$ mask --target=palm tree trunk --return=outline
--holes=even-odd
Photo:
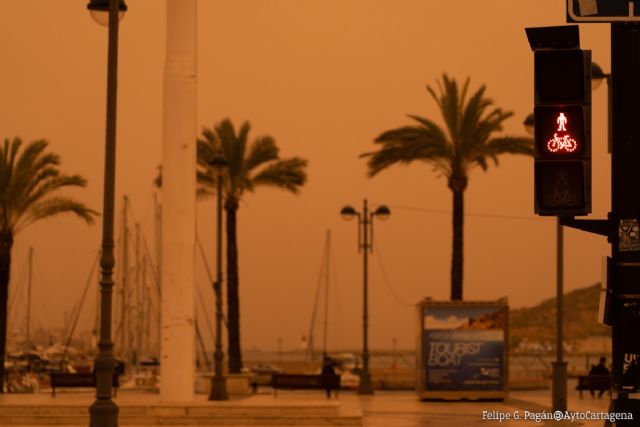
[[[451,272],[451,300],[462,300],[463,290],[463,243],[464,209],[464,190],[453,190],[453,246]]]
[[[229,373],[240,373],[243,365],[240,342],[240,324],[239,301],[238,249],[237,246],[237,217],[238,201],[228,198],[225,203],[226,219],[227,249],[227,316]]]
[[[11,254],[11,250],[13,242],[13,238],[12,233],[8,232],[0,233],[0,393],[4,393],[4,380],[5,376],[4,363],[6,352],[8,307],[8,291],[10,275]]]

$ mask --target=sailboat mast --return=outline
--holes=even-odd
[[[331,231],[327,230],[326,238],[325,253],[325,290],[324,313],[323,338],[323,355],[327,357],[327,341],[328,319],[329,291],[330,267],[330,251]]]
[[[28,266],[28,280],[27,297],[26,330],[26,340],[28,344],[30,341],[30,331],[31,309],[32,282],[32,271],[33,251],[33,247],[29,247]]]
[[[134,324],[135,336],[131,336],[134,343],[133,350],[133,363],[137,364],[140,356],[142,340],[141,334],[143,330],[142,323],[142,315],[141,272],[140,243],[141,231],[140,224],[136,222],[135,227],[136,232],[135,241],[135,312],[134,310],[135,315]]]
[[[142,320],[143,342],[141,346],[142,354],[148,354],[150,349],[149,341],[150,342],[150,305],[151,293],[147,281],[146,275],[147,257],[143,255],[142,260],[142,264],[141,279],[143,295],[142,306]]]
[[[128,318],[127,314],[128,310],[128,273],[128,235],[127,212],[128,197],[125,194],[124,198],[123,217],[123,225],[122,246],[123,250],[122,261],[122,280],[121,295],[122,293],[121,318],[122,331],[121,340],[121,352],[122,356],[125,360],[129,360],[128,334],[129,332]]]
[[[154,194],[155,233],[155,277],[157,293],[157,310],[158,314],[156,317],[155,328],[157,332],[157,341],[153,341],[158,344],[154,346],[154,354],[160,354],[161,330],[161,317],[159,313],[161,309],[161,291],[162,287],[161,283],[162,277],[162,227],[162,207],[158,199],[157,193]]]
[[[316,317],[321,290],[323,282],[323,273],[325,277],[325,298],[324,317],[323,350],[326,354],[327,329],[328,307],[328,292],[329,262],[330,230],[327,230],[327,235],[320,268],[314,301],[309,332],[309,336],[307,346],[307,356],[310,361],[313,361],[314,343],[314,334]]]
[[[154,203],[155,225],[155,256],[156,276],[160,281],[161,275],[161,246],[161,223],[162,219],[161,210],[161,206],[158,200],[157,193],[154,193]]]

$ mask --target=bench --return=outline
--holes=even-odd
[[[55,396],[55,391],[56,387],[85,388],[95,388],[96,384],[95,373],[72,373],[50,372],[50,379],[52,391],[52,396]],[[116,395],[119,384],[119,377],[118,373],[114,373],[113,376],[112,386],[114,389],[114,395]]]
[[[606,390],[610,390],[612,385],[612,379],[610,375],[584,375],[578,377],[578,384],[575,389],[578,390],[582,399],[584,390],[595,391]]]
[[[327,391],[327,397],[330,397],[330,391],[332,390],[336,391],[336,398],[340,387],[340,376],[336,374],[319,374],[315,375],[309,374],[273,374],[271,380],[271,385],[274,390],[274,396],[277,396],[277,389],[323,389]]]

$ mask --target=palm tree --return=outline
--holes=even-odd
[[[20,152],[23,140],[15,138],[11,142],[6,138],[0,150],[0,380],[0,393],[3,392],[4,366],[3,362],[6,353],[7,309],[11,261],[11,252],[16,234],[28,226],[39,220],[48,218],[64,212],[72,212],[90,224],[97,213],[79,202],[67,197],[54,195],[57,190],[69,186],[86,187],[86,180],[78,175],[69,176],[61,174],[58,168],[60,161],[56,154],[44,152],[48,144],[45,140],[38,140],[30,143]]]
[[[510,111],[505,111],[495,107],[492,100],[485,97],[485,86],[481,86],[467,101],[467,92],[470,80],[468,78],[460,91],[456,81],[443,74],[442,82],[437,81],[437,93],[431,86],[427,86],[428,91],[437,103],[446,125],[446,131],[432,120],[419,116],[409,115],[417,124],[405,126],[384,132],[373,141],[381,146],[378,151],[366,153],[361,156],[368,158],[368,175],[372,177],[393,164],[406,164],[416,161],[421,161],[430,164],[447,179],[447,184],[453,195],[453,244],[451,268],[451,300],[462,300],[463,268],[463,242],[464,192],[467,188],[470,171],[477,166],[486,172],[489,158],[497,165],[499,155],[507,153],[533,155],[533,142],[531,138],[511,136],[493,136],[497,132],[502,131],[502,123],[514,114]]]
[[[231,120],[225,118],[212,129],[205,128],[202,133],[202,138],[197,140],[197,156],[198,170],[197,174],[198,192],[199,196],[210,195],[215,191],[217,174],[208,165],[209,161],[219,149],[229,162],[223,185],[226,220],[227,255],[227,309],[229,372],[239,373],[243,365],[240,344],[239,281],[238,269],[237,222],[237,212],[240,200],[246,192],[254,192],[257,187],[270,186],[280,188],[295,194],[306,181],[305,169],[307,161],[298,157],[280,159],[275,141],[269,136],[258,137],[248,144],[250,128],[249,122],[244,122],[237,133]]]

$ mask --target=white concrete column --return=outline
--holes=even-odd
[[[167,0],[166,60],[164,74],[164,90],[162,182],[162,265],[161,269],[162,309],[160,398],[165,402],[189,402],[193,400],[195,339],[194,268],[195,263],[196,147],[197,128],[196,117],[196,0]]]

